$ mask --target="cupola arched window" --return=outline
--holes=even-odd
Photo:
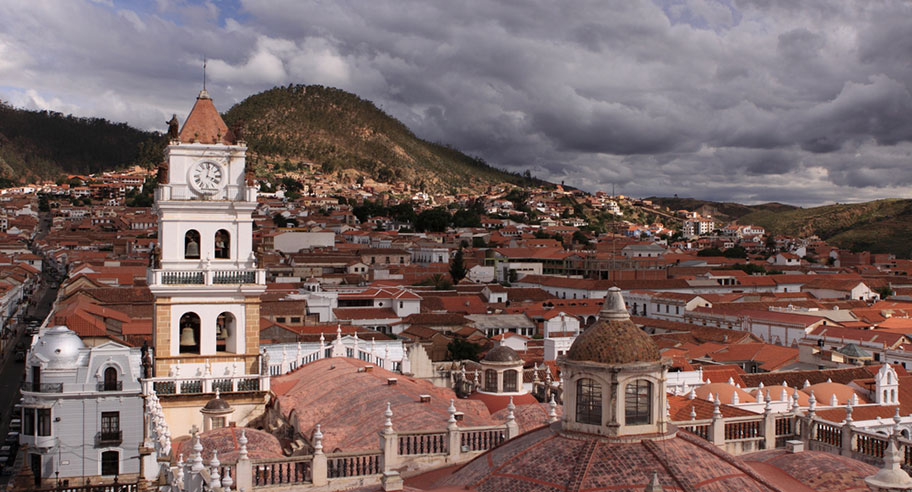
[[[592,379],[586,378],[577,379],[576,392],[576,422],[586,424],[601,425],[602,421],[602,393],[600,384]]]
[[[103,387],[103,391],[116,391],[120,390],[119,386],[117,369],[113,367],[107,367],[104,372]]]
[[[503,374],[503,392],[517,392],[517,370],[506,370]]]
[[[200,353],[200,318],[196,313],[190,312],[181,316],[179,323],[180,336],[179,341],[179,353]]]
[[[184,259],[200,259],[200,235],[198,231],[194,230],[190,230],[185,233],[184,248]]]
[[[485,370],[485,378],[484,391],[491,392],[497,392],[497,371],[490,369]]]
[[[628,425],[642,425],[651,423],[651,417],[652,383],[646,380],[639,379],[628,383],[625,389],[625,423]]]
[[[230,259],[230,233],[224,229],[220,229],[215,233],[214,240],[214,258],[219,259]]]

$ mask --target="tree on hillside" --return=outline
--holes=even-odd
[[[461,247],[456,253],[452,261],[451,262],[449,272],[454,284],[456,284],[467,276],[467,270],[464,263],[463,251]]]
[[[451,219],[450,215],[443,206],[425,210],[418,214],[415,221],[415,229],[420,232],[444,232],[449,224]]]

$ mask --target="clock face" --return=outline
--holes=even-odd
[[[199,192],[205,194],[213,194],[219,191],[224,183],[224,173],[221,166],[213,162],[203,161],[195,164],[191,167],[189,176],[191,186]]]

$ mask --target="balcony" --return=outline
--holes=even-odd
[[[63,393],[63,383],[35,383],[26,381],[22,383],[21,390],[25,392],[42,393]]]
[[[117,381],[112,383],[110,382],[106,383],[102,382],[97,383],[97,391],[101,392],[108,391],[123,391],[123,381]]]
[[[121,430],[117,430],[115,431],[101,431],[96,434],[96,445],[100,447],[103,446],[109,446],[118,445],[122,443],[123,439]]]
[[[203,196],[196,193],[186,185],[180,184],[167,184],[159,185],[155,190],[155,197],[156,201],[180,200],[199,201],[225,201],[256,202],[257,196],[257,188],[248,186],[228,185],[211,195]]]
[[[265,269],[219,269],[165,270],[150,270],[148,281],[150,285],[174,286],[187,285],[204,285],[208,286],[217,285],[238,285],[265,284]]]

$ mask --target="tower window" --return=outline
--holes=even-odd
[[[220,229],[215,233],[214,242],[214,258],[219,259],[226,259],[230,258],[230,233],[224,229]]]
[[[576,396],[576,419],[578,423],[597,425],[601,425],[602,417],[602,394],[600,384],[593,380],[588,378],[582,378],[577,381]]]
[[[190,230],[185,233],[184,255],[185,259],[200,259],[200,235],[198,231],[194,230]]]
[[[218,317],[216,321],[216,352],[236,352],[234,345],[236,337],[235,320],[234,315],[228,312],[223,312]]]
[[[625,423],[628,425],[638,425],[649,424],[651,420],[652,383],[645,380],[637,380],[627,384],[625,391]]]
[[[517,391],[517,371],[513,370],[506,370],[503,374],[503,392],[513,392]]]
[[[190,312],[181,316],[179,323],[180,332],[179,353],[200,353],[200,317],[195,313]]]

